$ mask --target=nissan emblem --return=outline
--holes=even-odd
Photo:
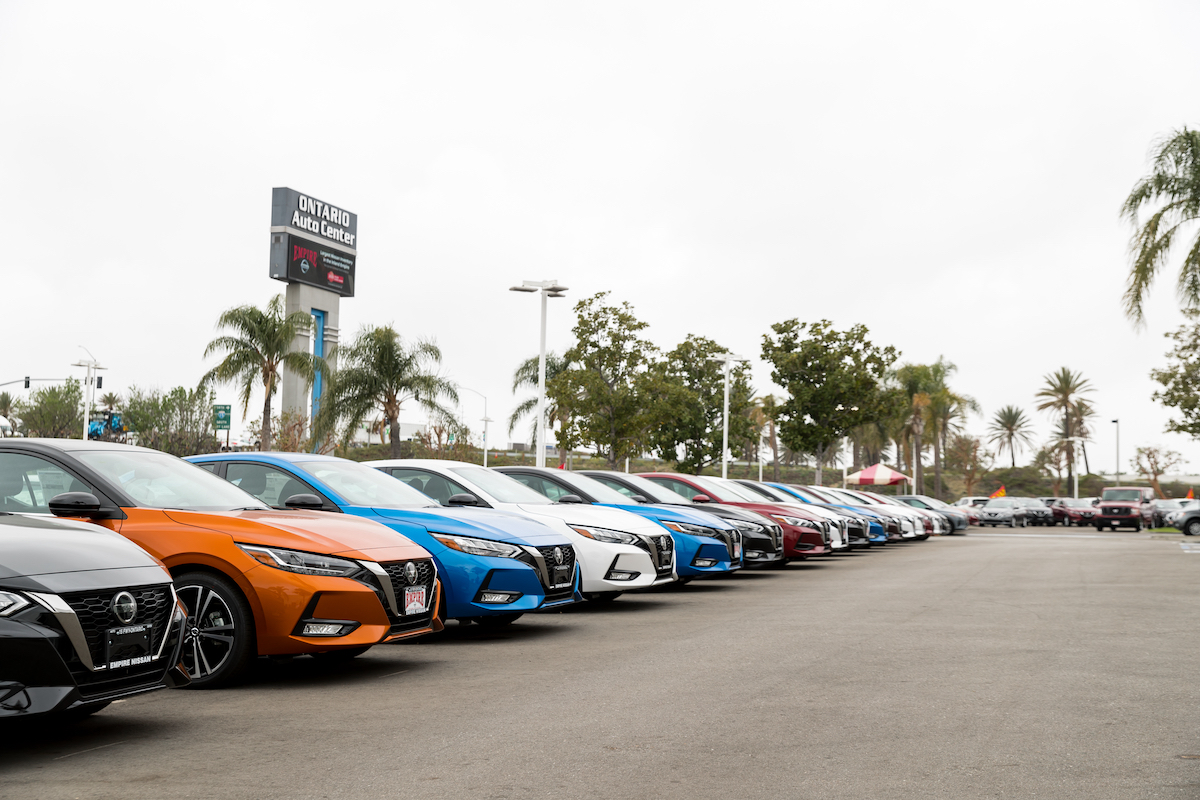
[[[563,564],[564,558],[563,552],[560,547],[555,547],[553,552],[555,563],[559,565]]]
[[[115,618],[122,624],[127,625],[133,622],[137,615],[138,605],[132,594],[127,591],[122,591],[113,596],[110,606],[112,612]]]
[[[410,585],[416,583],[418,576],[418,570],[414,562],[408,562],[405,566],[404,573],[407,580]]]

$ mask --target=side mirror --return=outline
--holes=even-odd
[[[698,494],[692,497],[692,503],[706,503],[713,502],[709,496],[702,494]]]
[[[475,495],[468,493],[460,493],[450,496],[447,500],[447,505],[452,506],[479,506],[479,500]]]
[[[1092,505],[1094,506],[1098,506],[1101,500],[1097,499],[1093,499],[1092,501]]]
[[[48,506],[52,514],[61,517],[72,517],[95,518],[100,515],[100,502],[96,496],[87,492],[67,492],[58,494],[50,499]]]
[[[582,504],[584,502],[580,496],[573,494],[568,494],[560,497],[557,501],[558,503],[571,504]]]
[[[646,497],[642,495],[638,494],[631,495],[631,499],[640,504],[649,503]]]
[[[321,510],[324,508],[324,503],[320,497],[310,493],[300,493],[287,498],[284,504],[288,509]]]

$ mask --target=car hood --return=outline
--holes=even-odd
[[[163,512],[177,523],[228,534],[238,542],[295,549],[311,552],[372,560],[399,560],[428,557],[430,553],[406,537],[379,522],[346,514],[296,510],[282,511],[257,509],[225,512],[199,512],[171,510]]]
[[[713,514],[708,514],[698,509],[667,504],[643,504],[615,505],[600,504],[604,507],[616,508],[646,518],[678,522],[683,522],[723,530],[734,529],[732,525]]]
[[[617,509],[591,505],[570,503],[571,504],[519,504],[515,507],[525,513],[536,516],[547,516],[559,519],[569,524],[603,527],[625,532],[656,536],[662,534],[662,527],[655,522],[632,513]]]
[[[517,514],[490,509],[469,507],[457,508],[439,508],[399,509],[375,508],[371,510],[386,524],[399,520],[423,526],[427,531],[479,538],[516,544],[526,544],[541,546],[570,544],[566,537],[543,523]]]
[[[1106,501],[1102,500],[1099,504],[1100,506],[1109,507],[1117,507],[1140,508],[1140,504],[1133,501]]]
[[[3,515],[0,519],[0,579],[35,576],[71,572],[141,568],[163,569],[160,562],[128,539],[103,527],[89,523],[33,516]]]

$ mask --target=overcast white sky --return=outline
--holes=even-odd
[[[868,324],[877,343],[897,346],[906,362],[945,357],[959,366],[954,387],[979,399],[988,418],[1005,403],[1025,407],[1046,437],[1050,420],[1032,410],[1043,375],[1066,365],[1093,381],[1099,423],[1092,469],[1113,469],[1113,417],[1121,417],[1123,470],[1137,445],[1158,444],[1181,450],[1200,472],[1200,444],[1162,431],[1168,414],[1152,402],[1149,369],[1164,362],[1164,333],[1179,324],[1171,276],[1154,292],[1148,328],[1136,332],[1120,312],[1129,231],[1118,218],[1120,203],[1146,167],[1149,144],[1175,127],[1200,124],[1199,6],[1189,2],[799,2],[303,4],[28,3],[0,1],[0,202],[7,344],[0,359],[0,380],[66,376],[86,345],[107,368],[105,388],[191,386],[212,363],[201,358],[219,312],[236,304],[262,304],[285,286],[267,277],[271,187],[290,186],[359,214],[358,297],[342,302],[343,338],[365,323],[393,323],[405,337],[434,337],[443,349],[445,373],[488,397],[491,418],[504,420],[513,406],[511,371],[537,348],[537,297],[506,291],[521,280],[555,278],[570,287],[569,300],[551,301],[550,347],[567,347],[574,301],[606,289],[633,306],[664,349],[694,332],[756,357],[771,323],[793,317]],[[464,391],[467,422],[483,416],[481,399]],[[758,392],[772,391],[768,368],[754,364]],[[509,439],[497,422],[492,443]]]

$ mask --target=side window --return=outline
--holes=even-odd
[[[59,467],[39,457],[15,453],[0,453],[0,510],[18,513],[50,513],[47,502],[56,495],[69,491],[90,492],[95,493],[93,489]]]
[[[562,497],[574,493],[553,482],[538,476],[519,473],[505,473],[542,495],[556,502]]]
[[[683,482],[667,478],[661,478],[653,477],[649,479],[657,483],[682,495],[690,500],[701,493],[700,491]]]
[[[282,508],[287,499],[297,494],[319,494],[310,486],[287,473],[261,464],[241,463],[229,463],[226,470],[226,480],[249,493],[268,505]]]
[[[436,474],[422,470],[410,468],[392,468],[391,474],[404,483],[429,497],[444,506],[448,505],[449,498],[456,494],[471,493],[468,489],[453,481]]]
[[[621,483],[605,476],[600,476],[590,475],[595,479],[612,489],[626,496],[631,498],[636,494],[633,490]]]
[[[195,465],[199,467],[215,474],[217,470],[216,469],[216,464],[212,462],[208,462],[206,463],[200,463]]]

